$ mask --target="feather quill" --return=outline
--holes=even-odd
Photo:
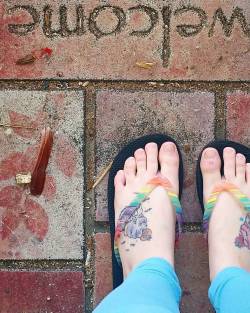
[[[38,154],[37,162],[36,163],[34,169],[32,173],[30,188],[30,191],[32,195],[41,195],[42,191],[43,191],[46,175],[46,170],[51,152],[53,143],[53,134],[52,130],[48,127],[42,130],[41,138],[41,142]]]

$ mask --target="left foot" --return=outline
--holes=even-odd
[[[164,188],[159,186],[155,188],[146,201],[143,202],[139,209],[135,211],[132,217],[118,240],[118,246],[123,267],[124,274],[125,278],[133,268],[142,261],[148,258],[155,257],[159,257],[166,260],[174,266],[175,221],[176,221],[175,211]],[[122,211],[124,212],[135,197],[137,192],[148,183],[148,181],[158,175],[169,180],[177,196],[179,191],[178,171],[179,165],[179,157],[177,149],[174,143],[170,142],[166,142],[161,147],[159,153],[157,143],[148,143],[144,149],[139,149],[135,151],[134,156],[127,159],[124,165],[124,170],[120,170],[115,177],[115,204],[116,226],[119,217]]]

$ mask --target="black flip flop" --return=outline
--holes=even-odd
[[[236,153],[240,153],[244,155],[246,158],[247,163],[250,163],[250,148],[237,142],[225,140],[220,140],[222,141],[213,141],[206,145],[202,150],[200,154],[197,162],[196,175],[196,182],[197,192],[199,200],[203,213],[204,213],[203,192],[203,181],[202,174],[200,166],[201,156],[202,158],[202,153],[205,149],[209,147],[214,148],[218,151],[221,159],[221,174],[224,175],[224,166],[223,155],[223,151],[225,147],[231,147],[235,149]]]
[[[147,143],[153,142],[157,144],[159,149],[164,142],[169,141],[175,143],[178,151],[180,160],[179,169],[179,198],[181,198],[182,191],[183,187],[183,165],[181,153],[179,148],[175,141],[170,137],[166,135],[160,134],[154,134],[141,137],[131,142],[122,149],[115,158],[112,165],[109,175],[108,186],[108,205],[110,228],[112,248],[112,258],[113,280],[113,288],[118,287],[123,281],[123,276],[122,267],[118,263],[114,253],[114,246],[115,224],[114,197],[115,196],[114,183],[114,179],[118,171],[124,168],[124,164],[127,158],[134,156],[135,151],[140,148],[144,148]]]

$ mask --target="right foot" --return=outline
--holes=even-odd
[[[235,200],[231,194],[227,192],[222,192],[218,199],[209,222],[208,242],[209,248],[209,257],[210,277],[211,281],[219,272],[227,267],[235,266],[250,271],[250,213],[246,213],[237,200]],[[238,153],[232,148],[228,147],[223,150],[224,166],[224,178],[220,174],[221,162],[220,157],[216,149],[212,148],[208,148],[203,151],[201,161],[201,168],[203,177],[204,199],[204,203],[206,203],[216,184],[225,180],[237,186],[241,192],[250,197],[250,163],[246,163],[246,159],[244,155]],[[236,238],[244,238],[244,243],[242,247],[236,246]]]

